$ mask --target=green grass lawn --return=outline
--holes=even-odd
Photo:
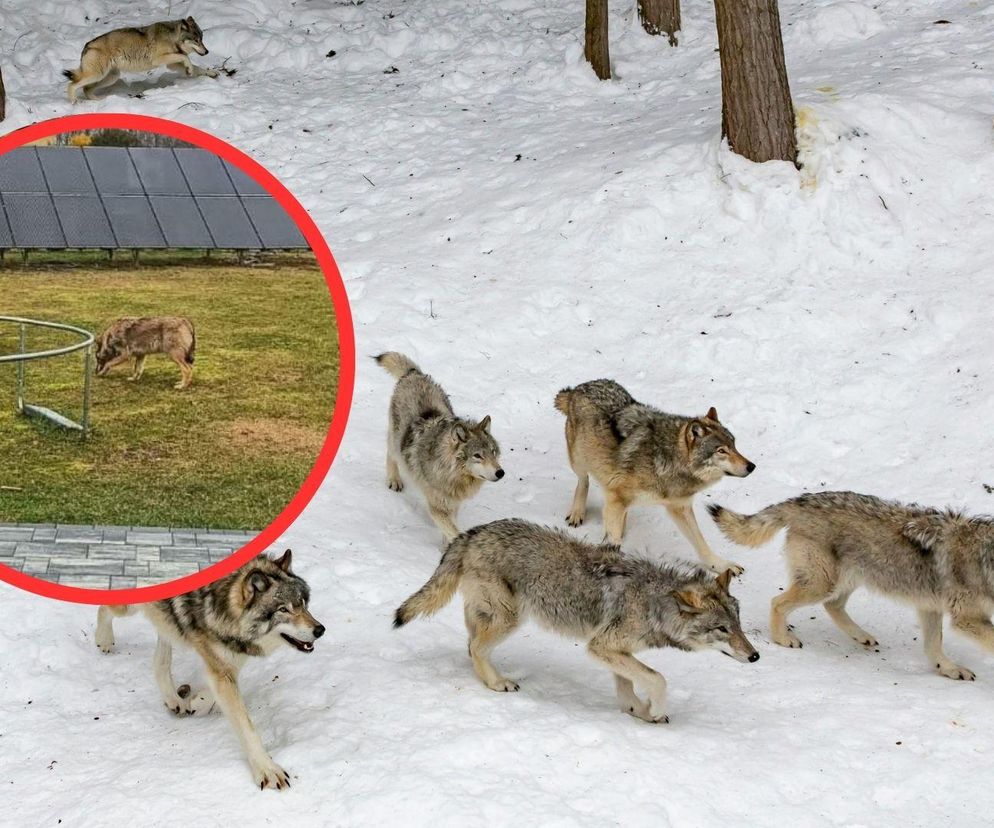
[[[128,383],[129,365],[92,382],[91,437],[86,440],[15,412],[15,366],[0,364],[0,521],[81,523],[261,529],[285,507],[310,471],[330,423],[338,380],[339,350],[332,303],[321,272],[309,257],[295,256],[271,261],[264,267],[237,266],[229,262],[174,261],[135,266],[89,262],[80,267],[30,265],[0,269],[0,314],[73,324],[96,333],[118,317],[132,315],[183,315],[195,322],[197,345],[193,385],[185,391],[173,390],[179,371],[165,355],[149,356],[142,380]],[[82,353],[26,364],[26,400],[78,419],[81,414]],[[72,335],[35,329],[28,332],[29,351],[76,342]],[[16,326],[0,323],[0,354],[17,350]]]

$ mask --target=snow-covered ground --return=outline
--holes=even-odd
[[[391,611],[427,578],[438,559],[440,538],[415,493],[393,494],[384,486],[383,441],[390,378],[364,356],[387,348],[407,351],[446,386],[460,412],[491,415],[509,476],[466,505],[462,525],[513,515],[560,525],[573,490],[553,395],[560,386],[600,376],[615,377],[640,398],[677,412],[702,413],[713,404],[759,470],[749,479],[722,482],[703,498],[750,510],[806,489],[842,488],[990,512],[994,477],[990,244],[994,241],[994,7],[964,0],[781,0],[788,70],[802,128],[804,169],[746,163],[719,146],[719,66],[710,0],[684,0],[681,46],[641,34],[628,0],[611,3],[613,82],[598,83],[581,60],[582,0],[364,0],[233,0],[171,5],[172,16],[195,12],[214,59],[239,69],[232,79],[154,80],[140,100],[123,89],[78,111],[124,110],[173,117],[215,132],[255,156],[288,183],[327,234],[351,296],[360,358],[354,407],[339,457],[320,494],[285,537],[313,588],[312,610],[330,629],[312,656],[287,651],[245,668],[243,686],[262,739],[294,778],[291,792],[255,792],[236,740],[222,717],[175,720],[160,705],[151,675],[152,633],[138,618],[118,623],[119,654],[103,657],[93,644],[93,610],[2,589],[0,612],[0,823],[12,825],[504,825],[975,825],[989,822],[994,796],[988,777],[994,742],[994,656],[951,636],[948,651],[979,674],[977,683],[953,683],[928,671],[912,610],[860,592],[851,613],[883,642],[869,653],[843,638],[818,606],[793,618],[805,649],[786,651],[768,641],[767,602],[785,582],[778,550],[732,550],[697,511],[715,548],[748,566],[735,586],[746,631],[763,655],[756,665],[659,650],[644,657],[671,681],[671,724],[651,727],[616,711],[611,678],[575,644],[527,627],[496,652],[522,692],[501,696],[484,689],[470,672],[459,605],[395,633]],[[117,0],[5,0],[0,21],[9,128],[69,112],[59,70],[74,65],[82,42],[107,29],[165,17],[161,4]],[[627,547],[664,558],[692,554],[661,509],[641,508],[630,516]],[[596,488],[586,538],[600,538],[600,494]],[[194,678],[195,660],[184,655],[176,677]]]

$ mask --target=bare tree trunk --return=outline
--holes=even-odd
[[[637,0],[638,15],[643,28],[649,35],[667,34],[671,46],[677,46],[676,33],[680,30],[681,20],[680,0]]]
[[[2,74],[2,68],[0,68],[0,121],[5,120],[6,101],[6,97]]]
[[[777,0],[715,0],[721,71],[722,106],[722,131],[733,151],[753,161],[786,160],[796,164],[797,153],[794,112],[787,79]]]
[[[609,29],[608,0],[586,0],[585,45],[584,53],[587,60],[591,65],[598,78],[602,80],[611,78],[608,35]]]

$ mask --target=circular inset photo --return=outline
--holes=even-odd
[[[285,188],[244,154],[215,138],[177,123],[139,116],[91,115],[41,123],[0,140],[0,457],[0,579],[45,595],[93,603],[150,601],[186,592],[227,574],[272,543],[303,508],[325,475],[341,438],[351,398],[354,364],[351,322],[344,288],[328,247],[306,213]]]

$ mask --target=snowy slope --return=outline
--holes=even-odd
[[[487,487],[463,510],[462,525],[513,515],[559,524],[573,490],[553,395],[560,386],[599,376],[616,377],[638,397],[675,411],[700,414],[713,404],[759,470],[747,480],[722,482],[705,497],[748,510],[806,489],[849,488],[900,498],[991,511],[991,329],[993,10],[988,4],[946,0],[781,0],[788,68],[802,129],[805,170],[745,163],[719,145],[720,98],[713,11],[706,0],[683,0],[684,34],[677,50],[640,33],[629,1],[612,3],[614,82],[599,84],[581,61],[581,1],[234,0],[193,5],[213,58],[239,69],[232,79],[167,82],[155,75],[140,101],[123,90],[82,110],[156,113],[215,131],[264,162],[292,188],[326,233],[346,278],[362,356],[388,348],[407,351],[448,388],[459,412],[492,415],[509,477]],[[314,591],[313,610],[331,631],[311,657],[288,651],[246,668],[243,685],[263,740],[294,777],[290,793],[258,793],[224,719],[174,720],[160,707],[151,674],[152,634],[137,618],[118,624],[119,654],[103,658],[92,644],[93,611],[3,590],[0,606],[0,824],[177,824],[644,825],[932,825],[985,822],[994,804],[987,776],[993,741],[994,656],[952,637],[950,655],[978,672],[976,684],[953,683],[927,670],[913,611],[867,594],[853,596],[852,615],[882,640],[876,653],[845,640],[818,607],[793,618],[806,648],[789,652],[769,643],[767,603],[785,582],[777,550],[733,550],[704,524],[715,548],[748,566],[737,586],[745,630],[763,655],[757,664],[662,651],[645,655],[671,682],[671,725],[652,727],[616,712],[611,678],[574,644],[528,627],[498,650],[496,659],[522,686],[520,694],[493,695],[472,677],[459,606],[394,633],[392,609],[429,576],[441,542],[415,493],[393,494],[383,484],[383,446],[390,377],[361,356],[353,412],[342,450],[320,494],[286,537]],[[69,112],[59,75],[93,34],[161,16],[161,6],[147,2],[6,0],[1,33],[10,127]],[[630,515],[627,546],[663,557],[692,555],[662,510],[643,507]],[[600,493],[595,489],[586,538],[600,538]],[[187,656],[175,673],[191,679],[196,664]]]

